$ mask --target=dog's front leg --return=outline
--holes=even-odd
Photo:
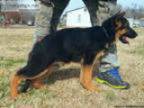
[[[86,89],[91,91],[94,92],[96,91],[97,92],[101,91],[96,87],[97,86],[93,84],[92,81],[92,75],[93,65],[95,57],[96,56],[85,56],[83,62],[82,63],[80,77],[80,82],[85,89],[86,87]]]

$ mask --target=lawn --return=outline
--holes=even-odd
[[[135,29],[139,35],[135,40],[130,40],[130,45],[125,45],[119,42],[118,45],[118,52],[119,60],[121,64],[121,74],[124,80],[128,81],[131,85],[131,88],[128,90],[119,90],[110,88],[106,85],[97,83],[94,77],[93,81],[98,87],[103,90],[99,93],[92,93],[86,90],[80,85],[79,80],[79,76],[80,68],[79,64],[75,64],[71,63],[72,64],[62,66],[60,69],[54,71],[54,73],[45,81],[48,83],[46,88],[37,90],[36,89],[32,89],[28,92],[19,96],[15,101],[10,98],[10,85],[9,87],[10,80],[10,76],[15,73],[18,69],[26,64],[27,56],[32,47],[33,41],[32,36],[34,32],[34,28],[0,28],[0,108],[112,108],[116,106],[120,106],[133,105],[133,106],[142,105],[144,106],[144,48],[144,28]]]

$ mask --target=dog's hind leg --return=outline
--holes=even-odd
[[[26,90],[24,91],[19,91],[22,89],[19,89],[20,87],[21,82],[24,81],[29,80],[32,86],[32,87],[36,88],[40,88],[44,87],[44,85],[42,81],[42,79],[46,76],[50,75],[51,73],[50,68],[48,68],[41,72],[37,75],[32,76],[30,77],[31,76],[26,76],[25,72],[30,71],[28,72],[32,72],[32,70],[26,67],[25,67],[21,69],[12,77],[10,85],[11,87],[11,94],[12,98],[13,98],[17,97],[19,93],[24,92],[26,92]],[[28,90],[28,87],[27,88]]]
[[[37,78],[31,80],[32,82],[32,87],[37,89],[42,88],[46,87],[45,86],[44,81],[43,83],[43,79],[49,76],[52,72],[52,66],[50,66],[45,70],[43,71],[46,71],[42,73],[46,73],[45,74]]]
[[[12,98],[18,97],[17,96],[20,92],[18,90],[20,84],[22,80],[30,80],[36,83],[37,81],[37,85],[38,87],[38,82],[39,82],[39,86],[40,86],[40,82],[38,80],[35,79],[38,79],[43,76],[44,76],[50,72],[46,70],[48,69],[47,68],[53,63],[53,61],[49,59],[50,60],[48,63],[48,60],[45,60],[38,62],[40,60],[36,61],[35,60],[37,59],[31,59],[30,63],[29,61],[28,64],[26,66],[18,71],[17,72],[12,78],[11,83],[11,94]],[[34,84],[35,86],[36,88],[36,84]]]

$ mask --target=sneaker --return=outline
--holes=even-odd
[[[121,89],[126,89],[130,88],[130,87],[129,83],[126,82],[122,80],[121,75],[120,77],[118,68],[114,68],[105,72],[101,72],[97,74],[96,82],[97,80],[97,82],[106,84],[112,87],[112,88]]]

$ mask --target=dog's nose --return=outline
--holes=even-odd
[[[138,37],[138,35],[135,30],[134,31],[131,27],[128,32],[129,39],[130,38],[135,38],[137,35]]]
[[[133,36],[135,37],[139,35],[137,34],[136,31],[133,30]]]

